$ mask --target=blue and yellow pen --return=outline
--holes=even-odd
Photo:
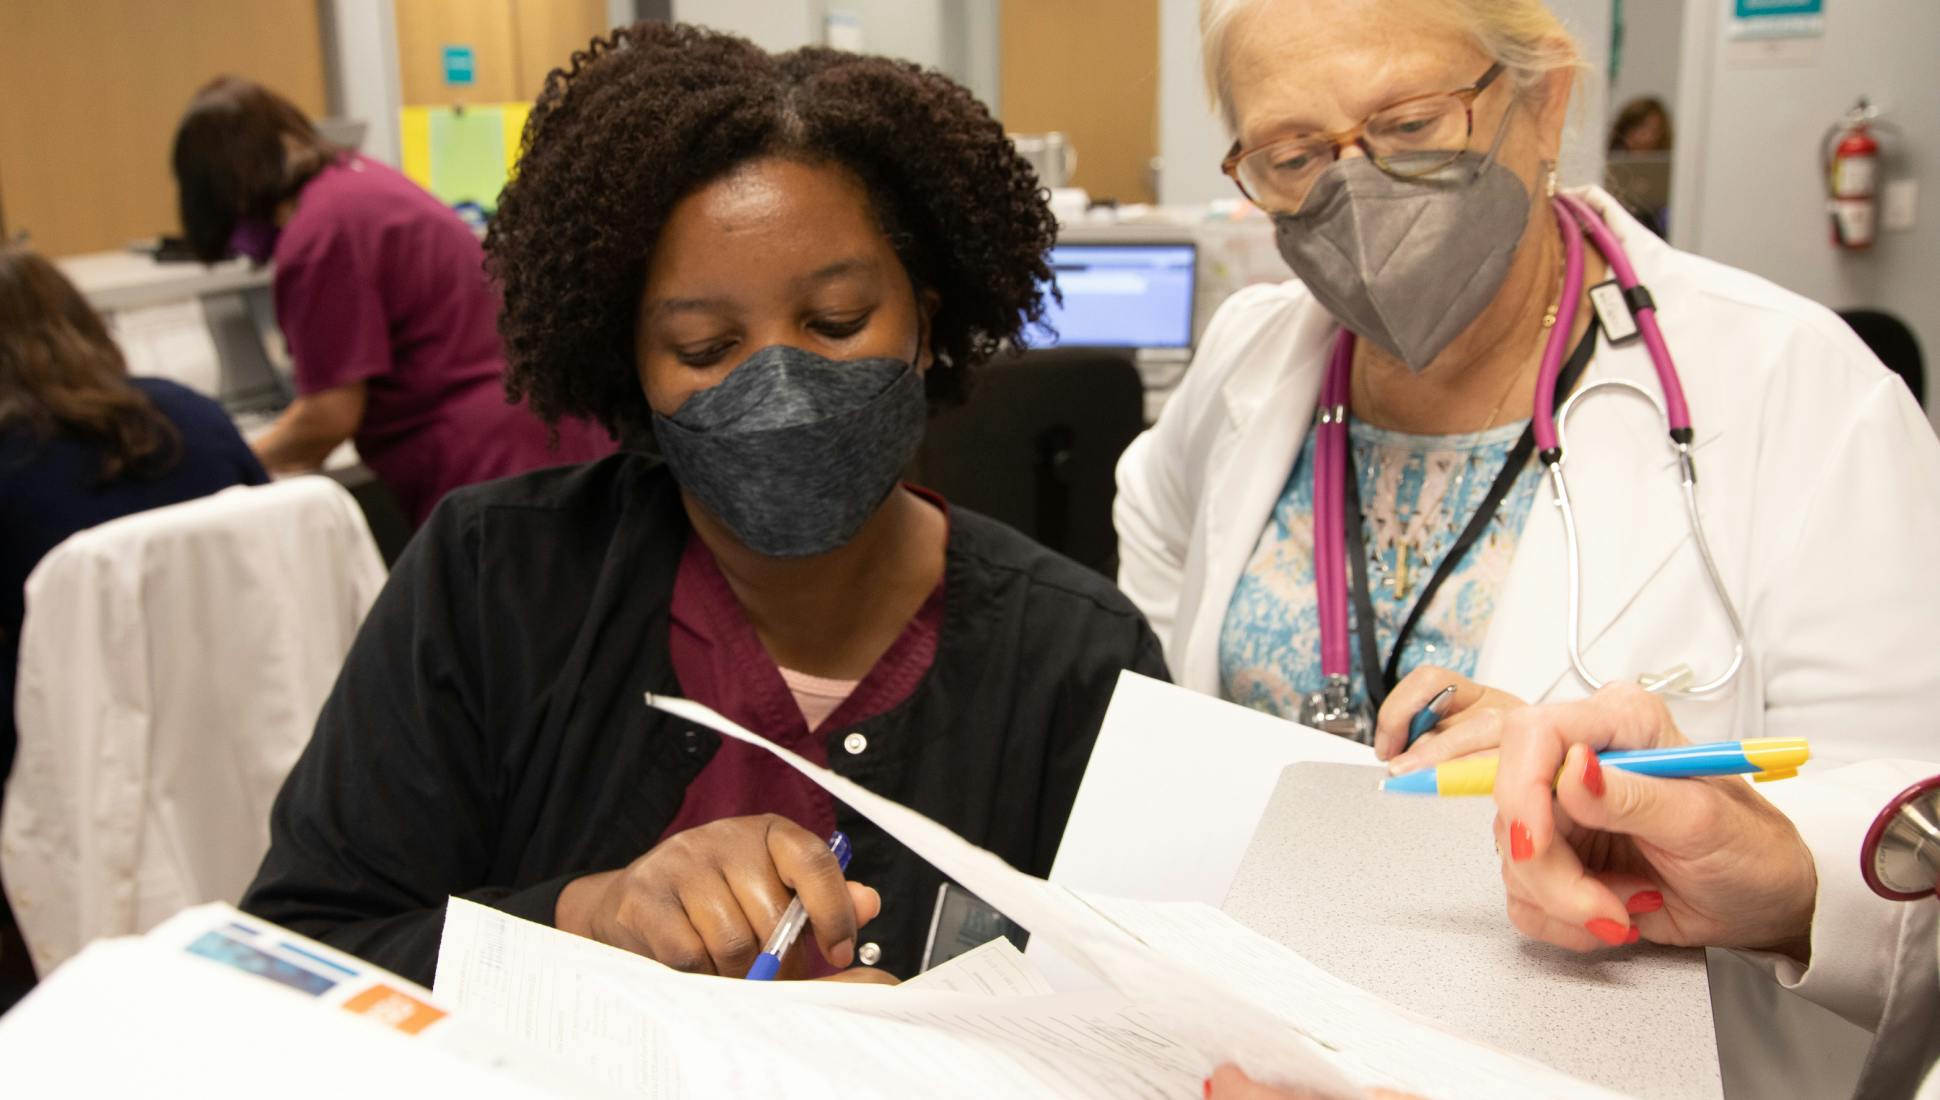
[[[1811,755],[1804,738],[1767,738],[1640,750],[1599,753],[1601,763],[1636,774],[1665,778],[1687,778],[1750,774],[1758,783],[1792,777]],[[1450,761],[1430,769],[1388,777],[1381,788],[1394,793],[1449,797],[1491,795],[1498,768],[1498,757],[1491,755]]]

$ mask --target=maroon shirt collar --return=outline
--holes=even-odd
[[[942,578],[913,618],[850,695],[818,730],[809,731],[796,701],[712,555],[697,534],[690,533],[676,574],[670,610],[669,653],[682,694],[826,767],[830,740],[838,732],[886,713],[911,697],[933,664],[944,619],[947,586]],[[722,818],[762,813],[777,813],[824,837],[834,829],[834,804],[826,793],[774,757],[741,743],[724,740],[702,772],[689,784],[681,808],[661,838]],[[909,485],[910,490],[948,514],[948,505],[934,493]]]
[[[670,656],[684,694],[759,732],[796,748],[810,733],[787,686],[711,552],[697,534],[690,532],[676,575],[671,604]],[[933,662],[944,618],[946,582],[943,576],[909,623],[823,727],[856,724],[886,712],[912,695]],[[948,522],[948,502],[930,490],[905,484],[904,488],[941,510]],[[822,763],[823,753],[818,751],[810,757]]]

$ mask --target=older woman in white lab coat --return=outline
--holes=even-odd
[[[1535,398],[1537,368],[1564,281],[1562,234],[1546,200],[1577,63],[1571,39],[1540,0],[1204,0],[1206,66],[1236,140],[1228,171],[1275,217],[1282,252],[1303,280],[1242,290],[1215,315],[1178,393],[1119,465],[1120,585],[1154,624],[1181,683],[1295,719],[1323,682],[1316,608],[1314,432],[1323,375],[1343,326],[1356,334],[1345,411],[1361,514],[1345,514],[1346,531],[1361,531],[1372,623],[1351,617],[1352,699],[1363,714],[1378,709],[1377,753],[1396,755],[1410,715],[1445,685],[1457,685],[1454,712],[1409,755],[1414,765],[1496,743],[1502,705],[1579,697],[1590,690],[1569,661],[1565,532],[1540,462],[1513,452]],[[1819,757],[1934,756],[1933,707],[1940,694],[1940,589],[1931,572],[1940,536],[1940,443],[1905,389],[1830,311],[1751,275],[1669,248],[1597,189],[1574,192],[1607,223],[1649,291],[1692,412],[1697,502],[1724,587],[1744,624],[1745,663],[1722,691],[1672,701],[1679,725],[1695,740],[1810,734]],[[1567,424],[1567,466],[1583,558],[1581,653],[1598,678],[1624,682],[1688,665],[1702,682],[1730,665],[1735,637],[1693,538],[1664,421],[1647,401],[1597,394]],[[1643,343],[1612,344],[1585,304],[1563,344],[1584,370],[1576,390],[1602,380],[1632,380],[1653,396],[1662,391]],[[1412,175],[1408,136],[1429,125],[1455,126],[1460,158],[1425,178]],[[1448,575],[1399,646],[1395,638],[1435,570]],[[1482,537],[1458,554],[1455,534],[1492,506]],[[1604,278],[1595,249],[1584,286]],[[1505,490],[1493,506],[1484,497],[1499,476]]]
[[[1633,687],[1612,686],[1585,700],[1516,709],[1506,719],[1494,796],[1498,811],[1495,826],[1510,919],[1523,934],[1578,951],[1607,951],[1640,938],[1654,943],[1734,948],[1766,967],[1778,983],[1876,1033],[1853,1096],[1940,1100],[1940,977],[1934,897],[1890,901],[1869,888],[1862,874],[1863,845],[1875,817],[1903,791],[1940,772],[1940,763],[1880,759],[1828,770],[1812,766],[1797,779],[1755,787],[1739,778],[1663,779],[1631,774],[1598,762],[1597,753],[1685,744],[1664,702]],[[1227,1068],[1214,1075],[1207,1092],[1219,1100],[1290,1096]],[[1898,889],[1915,892],[1937,866],[1932,854],[1900,867]],[[1530,839],[1519,845],[1510,834],[1519,825]],[[1807,1095],[1793,1079],[1789,1094]]]

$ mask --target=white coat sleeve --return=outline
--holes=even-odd
[[[1813,856],[1818,877],[1809,966],[1773,952],[1741,952],[1769,967],[1780,984],[1869,1030],[1878,1028],[1886,993],[1898,963],[1896,956],[1901,926],[1912,906],[1879,897],[1865,883],[1860,872],[1860,848],[1874,816],[1893,796],[1920,779],[1940,772],[1940,764],[1898,760],[1876,760],[1759,787],[1794,823]]]
[[[1237,291],[1219,307],[1202,337],[1192,363],[1155,425],[1136,439],[1118,462],[1114,518],[1119,550],[1119,586],[1146,617],[1164,647],[1175,674],[1180,672],[1177,649],[1183,624],[1176,622],[1184,589],[1196,579],[1188,575],[1188,552],[1202,514],[1202,497],[1213,475],[1215,447],[1235,429],[1223,393],[1230,379],[1256,355],[1264,326],[1284,324],[1288,291],[1279,284],[1260,284]]]
[[[1119,556],[1118,586],[1147,619],[1170,658],[1176,642],[1174,630],[1183,582],[1184,561],[1195,510],[1182,484],[1178,447],[1168,437],[1177,417],[1170,424],[1163,414],[1157,424],[1133,441],[1117,466],[1117,491],[1113,509]]]
[[[1767,486],[1761,508],[1798,509],[1796,542],[1780,556],[1757,616],[1765,694],[1765,737],[1810,737],[1822,762],[1846,762],[1874,758],[1940,759],[1940,723],[1933,711],[1940,694],[1940,649],[1933,632],[1940,619],[1940,583],[1934,583],[1935,548],[1940,546],[1940,440],[1897,378],[1882,373],[1862,391],[1852,413],[1826,425],[1821,410],[1810,410],[1810,421],[1792,429],[1832,433],[1829,460],[1798,484]]]

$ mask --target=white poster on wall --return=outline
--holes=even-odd
[[[864,52],[865,44],[862,20],[859,13],[851,10],[831,10],[826,13],[824,21],[826,45],[834,49],[856,52]]]
[[[1731,0],[1732,7],[1725,58],[1730,66],[1738,68],[1803,66],[1816,63],[1824,33],[1824,0]]]

